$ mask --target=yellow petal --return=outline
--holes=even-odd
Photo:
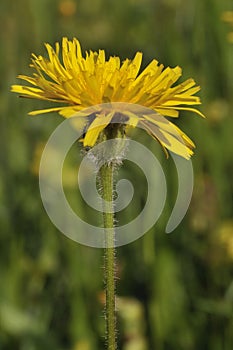
[[[154,109],[160,114],[165,116],[177,118],[179,115],[178,111],[176,109],[168,108],[161,106],[161,108],[159,108],[155,107]]]
[[[198,110],[193,108],[185,107],[176,107],[177,110],[180,110],[189,111],[197,114],[204,118],[205,118],[205,115]]]
[[[135,79],[139,71],[141,65],[142,59],[142,54],[141,52],[137,52],[134,58],[131,63],[129,68],[128,79]]]
[[[123,114],[124,115],[128,117],[127,125],[130,125],[132,127],[136,127],[139,122],[140,118],[138,115],[133,113],[129,111],[124,111]]]
[[[84,147],[86,146],[90,146],[90,147],[94,146],[101,131],[105,129],[105,128],[111,121],[113,117],[114,113],[115,112],[112,112],[106,115],[100,114],[99,113],[93,121],[88,128],[86,135],[85,135],[83,143]]]
[[[37,115],[42,114],[53,112],[58,112],[60,111],[62,107],[56,107],[58,108],[54,108],[44,109],[32,111],[28,113],[29,115],[33,116]]]
[[[39,95],[37,94],[44,91],[43,90],[36,88],[23,86],[21,85],[12,85],[11,87],[11,91],[14,92],[25,94],[31,94],[35,95],[35,94]]]
[[[148,131],[152,136],[159,140],[162,145],[167,149],[185,158],[185,159],[189,159],[190,157],[193,153],[191,149],[186,145],[182,137],[176,128],[174,128],[172,123],[170,123],[169,127],[169,131],[162,127],[158,127],[157,125],[153,123],[153,124],[146,120],[140,122],[144,129]]]

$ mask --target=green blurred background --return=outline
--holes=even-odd
[[[118,249],[118,309],[120,350],[231,350],[233,346],[233,223],[232,215],[233,133],[233,49],[232,36],[233,26],[227,21],[228,15],[224,11],[233,10],[232,1],[227,0],[6,0],[0,0],[0,62],[1,76],[0,113],[1,117],[0,138],[1,159],[0,172],[0,342],[0,350],[93,350],[104,349],[103,280],[103,251],[79,245],[59,233],[47,217],[40,198],[38,183],[38,167],[41,151],[49,136],[62,119],[54,114],[28,118],[27,111],[50,105],[40,101],[21,100],[9,92],[11,84],[15,84],[17,73],[31,73],[28,67],[31,53],[45,54],[44,41],[53,44],[64,36],[79,38],[84,50],[104,48],[108,54],[132,58],[135,51],[143,51],[145,65],[155,57],[166,65],[183,67],[183,80],[191,76],[201,85],[202,110],[207,116],[206,120],[186,113],[177,122],[195,141],[197,147],[193,160],[195,175],[195,185],[192,201],[186,217],[177,229],[170,235],[163,233],[174,202],[177,186],[175,170],[171,159],[165,160],[159,149],[155,149],[168,177],[168,198],[163,214],[153,229],[137,241]],[[70,156],[64,171],[64,184],[67,195],[77,211],[83,211],[87,218],[95,216],[92,211],[84,207],[75,190],[77,158]],[[145,201],[146,185],[142,174],[135,170],[133,181],[137,188],[131,208],[121,215],[123,221],[136,215]],[[142,134],[143,142],[153,149],[155,142]],[[130,176],[132,169],[126,164],[122,172],[122,176]]]

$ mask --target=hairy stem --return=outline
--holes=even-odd
[[[113,179],[114,165],[110,163],[102,166],[100,170],[100,179],[102,187],[103,205],[103,215],[105,234],[105,258],[104,263],[105,275],[106,297],[106,338],[107,342],[108,350],[117,350],[116,329],[115,300],[115,250],[114,246],[115,240],[114,221],[113,202]]]

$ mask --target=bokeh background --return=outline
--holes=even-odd
[[[193,77],[201,86],[202,110],[206,115],[206,120],[185,112],[177,122],[195,141],[197,147],[193,160],[195,183],[192,201],[186,217],[177,229],[170,235],[163,233],[175,200],[177,181],[174,165],[171,159],[167,160],[156,147],[157,157],[161,160],[168,183],[168,198],[163,214],[154,227],[145,236],[133,243],[118,249],[117,281],[118,309],[119,348],[123,350],[229,350],[233,348],[233,226],[232,212],[233,140],[233,31],[232,0],[4,0],[0,1],[0,114],[1,118],[0,137],[1,162],[0,173],[0,350],[104,350],[103,277],[103,251],[79,245],[59,233],[48,218],[41,202],[38,184],[38,168],[41,151],[49,136],[63,118],[54,114],[34,117],[27,117],[28,111],[50,105],[40,101],[23,100],[9,92],[11,84],[15,84],[17,73],[29,73],[30,53],[45,54],[44,41],[53,44],[64,36],[79,38],[84,50],[104,48],[108,55],[118,55],[123,59],[127,57],[132,58],[135,51],[142,51],[144,55],[143,66],[155,57],[166,65],[183,67],[183,79]],[[64,185],[67,195],[75,210],[88,219],[95,217],[95,213],[83,205],[76,190],[77,157],[71,153],[64,170]],[[126,221],[137,214],[145,201],[146,185],[142,173],[126,164],[122,172],[123,176],[131,178],[137,190],[129,210],[122,214],[119,220]],[[139,135],[148,147],[153,149],[155,142],[145,135]]]

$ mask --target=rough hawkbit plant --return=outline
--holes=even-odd
[[[104,104],[113,108],[96,109],[96,113],[82,115],[82,123],[83,137],[81,141],[84,148],[91,148],[104,141],[117,138],[122,140],[126,137],[129,126],[134,127],[139,126],[160,143],[166,155],[171,151],[188,160],[193,153],[195,145],[189,137],[173,123],[166,119],[162,123],[159,116],[164,116],[175,118],[179,117],[179,111],[190,111],[204,117],[202,113],[192,106],[201,104],[200,98],[195,95],[200,89],[192,78],[174,86],[183,73],[180,67],[166,68],[155,59],[141,72],[142,53],[138,52],[132,60],[127,59],[122,62],[119,57],[112,57],[106,59],[104,49],[97,52],[88,52],[83,56],[80,44],[76,38],[71,41],[63,37],[61,48],[58,42],[53,49],[49,44],[45,44],[48,54],[48,58],[32,54],[30,67],[35,71],[32,76],[18,75],[20,79],[26,81],[29,85],[12,85],[12,91],[23,97],[48,101],[58,103],[57,107],[33,111],[28,114],[33,116],[50,112],[57,112],[66,118],[71,118],[89,107]],[[121,164],[121,160],[117,159],[115,150],[109,150],[113,153],[112,160],[102,165],[98,175],[104,205],[103,212],[103,220],[106,241],[105,256],[106,318],[106,337],[108,350],[117,350],[115,303],[115,253],[114,210],[112,206],[114,195],[114,173]],[[115,107],[115,102],[132,104],[147,108],[152,113],[136,113]],[[127,119],[127,128],[123,121]]]

